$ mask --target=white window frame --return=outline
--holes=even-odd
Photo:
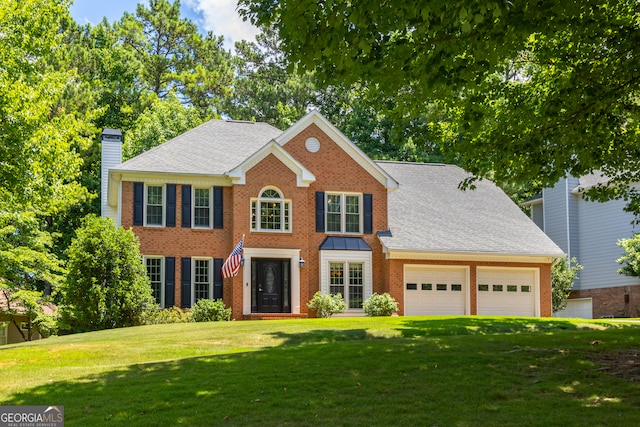
[[[346,281],[349,281],[349,264],[361,264],[362,268],[363,302],[372,295],[373,291],[372,251],[359,251],[347,250],[343,251],[329,250],[320,250],[320,291],[324,294],[329,294],[330,288],[330,265],[333,263],[340,263],[344,264]],[[348,296],[343,295],[347,304],[347,308],[345,313],[364,313],[363,309],[348,308]],[[348,282],[344,288],[348,293]]]
[[[281,233],[292,233],[292,218],[293,216],[291,199],[284,198],[284,193],[278,188],[274,186],[268,186],[261,189],[258,197],[251,198],[250,203],[250,225],[251,231],[258,232]],[[280,206],[281,219],[280,220],[280,229],[261,228],[261,203],[278,203]],[[261,197],[264,192],[270,190],[276,191],[280,197],[276,199],[266,198]]]
[[[196,304],[196,280],[197,261],[207,261],[208,265],[208,292],[208,299],[213,301],[213,258],[207,257],[192,257],[191,286],[191,296],[192,306]]]
[[[328,234],[336,234],[359,235],[363,234],[364,219],[363,204],[363,193],[337,192],[329,191],[325,193],[325,198],[324,202],[325,206],[325,232]],[[346,211],[346,200],[347,196],[354,196],[358,198],[358,214],[359,218],[358,225],[358,232],[346,231],[347,220],[346,220],[348,215]],[[329,231],[329,203],[330,199],[336,197],[340,197],[340,231]]]
[[[192,228],[201,229],[213,229],[213,187],[195,186],[192,189],[192,205],[191,209],[192,223]],[[208,205],[209,213],[209,225],[207,226],[196,225],[195,217],[196,207],[196,190],[208,190],[209,194],[209,207]]]
[[[362,282],[360,287],[362,288],[362,297],[361,306],[364,301],[364,274],[364,263],[361,261],[329,261],[329,282],[328,284],[330,292],[332,286],[331,279],[332,265],[338,264],[342,266],[343,272],[342,276],[343,282],[341,286],[345,289],[340,293],[344,300],[346,305],[346,310],[354,311],[360,311],[364,309],[361,307],[350,307],[350,289],[352,285],[351,282],[351,266],[360,266],[360,270],[362,273]]]
[[[144,211],[144,226],[151,227],[165,227],[166,221],[166,185],[162,184],[149,184],[145,183],[144,190],[144,205],[143,203]],[[148,187],[162,187],[162,205],[161,203],[162,211],[162,219],[161,224],[148,224],[148,217],[147,213],[148,209]]]
[[[151,278],[149,276],[147,260],[160,260],[160,301],[158,305],[161,309],[165,307],[165,256],[143,256],[145,268],[147,273],[147,278],[148,276],[151,282]]]

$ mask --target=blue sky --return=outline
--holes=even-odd
[[[241,20],[236,10],[237,0],[181,0],[181,14],[198,25],[202,32],[211,31],[216,35],[225,35],[224,47],[229,50],[233,50],[233,42],[243,40],[253,40],[258,31],[256,28]],[[73,0],[70,11],[74,19],[80,24],[90,23],[95,25],[105,17],[111,22],[120,20],[125,11],[134,13],[138,2],[149,3],[144,0]]]

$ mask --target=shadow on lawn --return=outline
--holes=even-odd
[[[514,334],[536,332],[551,332],[559,330],[577,330],[581,328],[574,322],[564,319],[553,320],[545,319],[516,317],[512,318],[508,317],[501,318],[491,317],[486,318],[465,316],[454,318],[450,317],[429,319],[406,317],[403,322],[403,327],[399,329],[404,337],[423,337],[465,335]]]

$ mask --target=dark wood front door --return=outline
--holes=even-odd
[[[281,313],[290,312],[289,295],[289,260],[279,259],[253,259],[252,264],[252,311],[260,313]]]

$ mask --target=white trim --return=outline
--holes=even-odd
[[[147,260],[152,259],[160,259],[160,273],[161,277],[160,288],[160,299],[159,308],[165,308],[165,289],[166,285],[165,278],[165,256],[161,255],[143,255],[144,264],[147,271],[147,278],[148,276],[148,271]]]
[[[364,168],[377,180],[388,189],[394,189],[399,187],[398,182],[379,166],[374,162],[358,147],[323,116],[318,111],[314,109],[301,119],[286,130],[279,136],[275,140],[279,145],[283,146],[301,132],[312,124],[316,125],[344,151],[355,161]]]
[[[214,209],[213,202],[214,196],[213,191],[213,187],[209,186],[205,186],[193,185],[191,188],[192,195],[191,193],[191,228],[196,229],[204,230],[208,230],[213,229],[213,213]],[[195,217],[196,201],[195,195],[196,189],[205,189],[209,191],[209,226],[195,226]]]
[[[325,232],[327,234],[352,235],[363,235],[364,221],[364,210],[363,193],[350,192],[330,191],[325,191],[324,204],[324,208],[325,214],[324,218]],[[346,196],[358,196],[359,222],[359,232],[346,232],[346,219],[347,215],[346,210]],[[330,195],[335,196],[340,196],[341,200],[341,212],[340,210],[341,231],[328,231],[328,218],[329,214],[328,207],[328,199]]]
[[[403,280],[402,284],[404,305],[403,310],[406,314],[406,282],[407,270],[422,270],[425,272],[436,270],[455,271],[463,271],[465,276],[463,286],[463,290],[465,301],[464,315],[469,315],[471,311],[470,299],[471,295],[470,288],[470,266],[452,265],[426,264],[404,264],[403,269]]]
[[[482,272],[494,271],[525,272],[534,272],[534,283],[532,291],[532,297],[534,300],[534,317],[540,317],[541,313],[540,304],[541,289],[540,288],[540,268],[530,267],[503,267],[481,266],[476,267],[476,290],[480,281],[479,277]],[[476,312],[479,312],[479,297],[478,295],[477,302]]]
[[[273,155],[292,171],[296,176],[298,187],[307,187],[316,180],[314,174],[306,168],[273,140],[260,149],[243,161],[241,164],[227,172],[226,175],[232,180],[234,184],[239,184],[244,185],[246,182],[246,173],[269,155]]]
[[[300,314],[301,301],[299,260],[301,249],[260,248],[245,248],[243,249],[244,265],[241,269],[244,282],[243,287],[243,315],[251,315],[251,272],[252,258],[276,258],[289,259],[291,267],[290,276],[291,314]]]
[[[214,265],[213,258],[209,257],[191,257],[192,266],[191,269],[191,307],[193,307],[197,301],[195,299],[195,288],[196,260],[203,260],[208,261],[208,290],[209,300],[213,300],[214,275],[213,272]]]
[[[557,258],[563,256],[562,254],[535,255],[521,254],[495,253],[471,252],[438,252],[388,249],[383,246],[383,252],[385,255],[386,259],[426,260],[459,261],[496,262],[542,263],[545,264],[550,264]]]
[[[146,227],[158,228],[162,228],[166,226],[166,208],[167,204],[166,195],[166,184],[150,184],[146,182],[144,183],[143,202],[143,225]],[[148,224],[147,221],[148,192],[148,186],[155,187],[162,187],[162,220],[161,224]]]
[[[277,187],[272,185],[267,185],[258,192],[258,197],[250,197],[250,225],[249,223],[251,232],[280,233],[292,233],[293,213],[292,215],[293,205],[292,200],[284,198],[284,192]],[[271,199],[271,203],[279,203],[281,212],[281,220],[279,229],[261,229],[261,208],[260,204],[263,202],[268,203]],[[275,199],[262,198],[261,195],[265,190],[273,190],[279,192],[279,198]],[[285,230],[285,212],[288,212],[287,221],[289,228]],[[256,224],[255,229],[252,224],[254,212],[256,216],[255,223]],[[255,213],[253,208],[254,202],[256,204]],[[289,209],[285,209],[286,206]]]
[[[372,271],[372,251],[359,251],[349,250],[345,251],[329,250],[321,250],[319,254],[319,264],[320,284],[319,291],[324,294],[329,294],[329,278],[330,262],[344,263],[346,268],[348,263],[359,263],[363,265],[363,302],[372,295],[373,272]],[[347,309],[346,313],[360,313],[364,311],[352,309]]]

